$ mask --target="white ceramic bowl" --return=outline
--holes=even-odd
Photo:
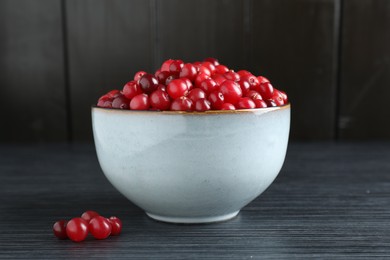
[[[283,164],[287,148],[290,124],[290,104],[280,107],[230,111],[186,112],[130,111],[92,107],[93,131],[97,154],[102,170],[108,179],[124,196],[144,210],[152,218],[166,222],[183,223],[202,223],[226,220],[237,215],[242,208],[262,193],[275,179]]]

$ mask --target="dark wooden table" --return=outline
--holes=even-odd
[[[202,225],[178,225],[161,223],[149,219],[145,214],[116,191],[105,178],[98,164],[93,145],[60,145],[30,146],[0,145],[0,258],[23,259],[67,259],[91,257],[113,259],[121,258],[148,259],[268,259],[287,259],[307,257],[318,259],[348,258],[353,259],[390,258],[390,143],[292,143],[289,148],[285,164],[278,178],[266,192],[242,210],[238,217],[226,222]],[[89,208],[107,216],[116,215],[123,219],[124,226],[123,235],[100,241],[89,238],[81,243],[57,240],[52,234],[51,227],[56,220],[79,215]]]

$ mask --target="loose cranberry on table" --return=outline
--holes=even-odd
[[[79,217],[71,219],[67,224],[66,227],[66,231],[67,235],[71,240],[75,242],[79,242],[84,241],[88,234],[88,225],[87,221],[82,218]]]
[[[99,239],[104,239],[108,237],[111,233],[112,227],[111,223],[108,219],[101,216],[97,216],[90,220],[88,227],[89,231],[93,236],[94,238]]]
[[[119,235],[121,233],[122,227],[122,222],[118,217],[112,216],[108,219],[110,221],[112,229],[111,231],[111,235]]]
[[[87,211],[85,211],[81,216],[81,218],[88,222],[89,223],[91,219],[95,217],[101,215],[95,211],[89,210]]]
[[[60,239],[67,239],[68,237],[66,232],[66,228],[67,222],[66,220],[60,220],[56,222],[55,223],[53,226],[53,232],[56,237]]]

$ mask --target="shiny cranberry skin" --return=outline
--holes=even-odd
[[[150,106],[149,99],[148,95],[146,94],[141,94],[136,96],[131,100],[130,105],[130,109],[133,110],[148,110]]]
[[[106,108],[112,108],[112,100],[108,100],[104,102],[101,106],[101,107]]]
[[[169,69],[172,62],[174,62],[174,60],[170,59],[169,59],[165,61],[164,62],[162,65],[160,70],[163,71],[170,71]]]
[[[279,90],[279,91],[283,98],[284,104],[287,104],[288,102],[288,98],[287,94],[283,91]]]
[[[233,104],[229,103],[224,103],[221,108],[221,110],[235,110],[235,106]]]
[[[88,222],[81,218],[73,218],[67,223],[66,227],[66,231],[67,235],[71,240],[75,242],[79,242],[84,241],[88,234]]]
[[[253,89],[254,87],[259,85],[260,83],[258,79],[253,75],[245,75],[241,77],[240,76],[240,80],[244,80],[248,82]]]
[[[225,102],[224,101],[224,96],[221,92],[217,91],[215,91],[209,94],[208,100],[210,101],[212,109],[216,110],[220,110],[222,106]]]
[[[209,57],[209,58],[204,59],[204,62],[209,62],[213,64],[214,66],[218,66],[220,64],[218,60],[214,58]]]
[[[144,74],[140,79],[138,83],[140,87],[144,93],[149,94],[156,90],[158,86],[159,82],[158,81],[153,75],[149,74]]]
[[[169,109],[171,104],[170,99],[168,93],[158,89],[150,95],[149,100],[151,107],[158,110],[167,110]]]
[[[198,74],[205,74],[209,76],[211,76],[212,73],[211,72],[208,68],[202,65],[198,68]]]
[[[121,233],[122,227],[122,221],[118,218],[114,216],[111,216],[108,220],[110,221],[112,229],[111,231],[111,235],[116,236],[114,235],[119,235]]]
[[[242,97],[242,91],[238,83],[235,82],[231,80],[227,80],[221,84],[219,91],[223,94],[226,103],[230,103],[234,105],[238,102],[239,98]]]
[[[236,82],[240,80],[240,76],[235,72],[232,70],[229,71],[222,75],[224,75],[224,76],[227,80],[236,81]]]
[[[268,107],[276,107],[277,105],[273,99],[266,99],[265,102],[266,103]]]
[[[252,100],[254,101],[256,108],[263,108],[267,107],[267,104],[264,100],[260,99],[256,99]]]
[[[210,77],[213,79],[214,79],[219,86],[225,81],[227,80],[223,75],[219,74],[214,74]]]
[[[260,84],[263,83],[270,82],[267,78],[262,76],[258,76],[257,78]]]
[[[183,61],[179,60],[174,60],[174,61],[170,63],[169,67],[169,71],[175,73],[179,74],[184,65]]]
[[[185,78],[180,78],[185,81],[187,85],[189,92],[192,88],[193,90],[193,85],[191,81],[187,78],[183,77]]]
[[[171,72],[171,75],[167,77],[166,82],[165,80],[165,85],[168,85],[172,80],[180,78],[179,77],[179,75],[177,74],[172,74]]]
[[[239,74],[240,77],[249,76],[249,75],[253,75],[253,74],[246,70],[241,70],[236,73]]]
[[[118,90],[113,90],[109,91],[106,95],[110,98],[115,98],[119,96],[120,95],[121,95],[120,91]]]
[[[280,92],[280,91],[274,88],[274,89],[273,93],[272,98],[275,102],[278,105],[276,106],[280,106],[284,105],[284,101],[283,96]]]
[[[167,92],[172,99],[175,99],[184,96],[188,93],[188,88],[187,83],[185,80],[181,79],[173,79],[167,86]]]
[[[248,81],[244,80],[240,80],[238,83],[239,84],[242,91],[242,95],[245,96],[248,92],[249,90],[250,92],[250,85]]]
[[[198,111],[206,111],[211,109],[211,105],[210,101],[206,100],[208,99],[202,98],[200,99],[198,99],[195,103],[195,110]]]
[[[206,98],[206,94],[202,89],[198,88],[195,88],[190,91],[189,92],[187,96],[189,98],[194,102],[195,102],[199,99],[204,98]]]
[[[138,82],[143,75],[148,74],[144,71],[138,71],[134,76],[134,81]]]
[[[257,90],[259,92],[264,99],[271,99],[273,95],[273,87],[270,82],[265,82],[263,83],[259,83],[261,84],[257,87],[259,88],[254,90]]]
[[[214,73],[216,68],[213,63],[206,61],[202,63],[202,66],[207,68],[211,73],[212,74]]]
[[[129,100],[125,97],[124,96],[120,96],[120,97],[115,98],[112,103],[112,108],[123,109],[129,109],[129,106],[130,100]]]
[[[60,239],[67,239],[68,237],[66,233],[66,229],[67,221],[65,220],[60,220],[56,222],[55,222],[53,226],[53,232],[56,237]]]
[[[183,96],[176,99],[171,103],[171,108],[169,108],[173,111],[192,111],[193,109],[193,104],[192,100],[186,97]]]
[[[243,98],[239,98],[239,99],[236,106],[238,110],[239,109],[252,109],[256,107],[255,103],[254,102],[251,98],[247,97],[241,97]]]
[[[81,218],[85,220],[88,224],[90,220],[95,217],[101,215],[95,211],[89,210],[87,211],[85,211],[81,216]]]
[[[252,99],[253,100],[258,99],[262,100],[262,97],[257,91],[251,90],[247,92],[246,97],[248,97]]]
[[[200,73],[196,76],[195,81],[195,87],[199,88],[202,81],[204,81],[206,79],[210,78],[210,76],[206,74],[202,73]]]
[[[136,81],[129,81],[131,82],[127,82],[123,88],[122,92],[125,97],[130,100],[135,96],[143,93],[140,87]]]
[[[105,95],[101,97],[100,97],[97,104],[98,107],[108,108],[112,108],[112,101],[114,100],[106,95]]]
[[[166,80],[172,73],[168,71],[162,71],[158,73],[156,77],[159,83],[161,84],[165,84],[166,82]]]
[[[219,74],[224,74],[229,71],[228,67],[227,67],[223,65],[219,65],[217,66],[216,67],[214,73]]]
[[[182,78],[184,77],[190,79],[188,80],[194,81],[197,75],[197,71],[196,67],[192,64],[190,63],[186,63],[183,67],[180,72],[179,77]]]
[[[97,239],[104,239],[108,237],[111,233],[112,228],[111,223],[107,218],[100,216],[96,216],[98,217],[94,217],[89,223],[88,228],[93,237]]]
[[[157,90],[160,90],[166,92],[166,86],[162,84],[159,84]]]
[[[211,78],[206,78],[208,79],[203,80],[200,84],[199,88],[203,90],[207,95],[210,93],[218,90],[218,86],[216,82]]]

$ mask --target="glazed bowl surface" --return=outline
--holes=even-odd
[[[144,210],[151,217],[161,221],[179,223],[203,223],[227,220],[237,215],[240,210],[263,192],[277,176],[284,162],[288,141],[290,125],[290,104],[284,106],[249,110],[196,112],[146,111],[137,111],[110,109],[92,107],[93,134],[99,163],[105,175],[115,188],[132,202]]]

